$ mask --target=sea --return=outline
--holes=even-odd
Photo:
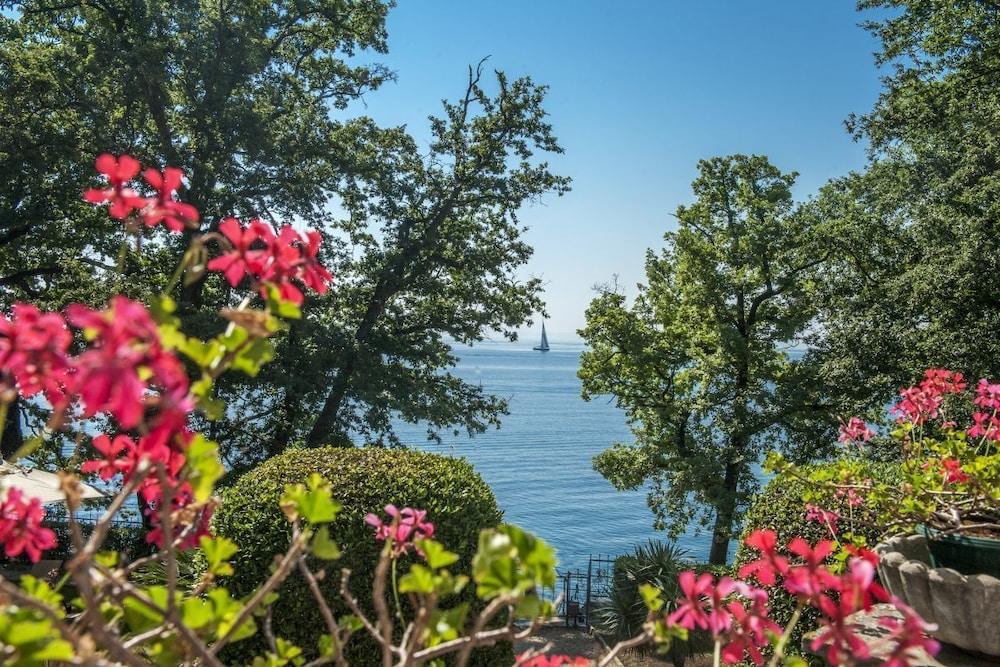
[[[584,344],[550,340],[550,352],[532,351],[533,342],[486,342],[454,349],[460,360],[453,374],[509,401],[509,415],[503,418],[501,427],[471,437],[443,432],[441,444],[427,441],[425,425],[398,423],[396,429],[405,445],[443,454],[465,457],[492,487],[506,520],[538,535],[556,548],[560,569],[586,568],[590,555],[620,555],[651,539],[665,539],[665,533],[653,529],[653,515],[647,504],[647,490],[619,491],[592,468],[592,458],[616,442],[633,442],[624,414],[609,396],[583,401],[577,371]],[[707,560],[711,535],[692,531],[676,540],[692,559]]]

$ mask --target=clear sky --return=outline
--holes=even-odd
[[[780,169],[800,172],[795,195],[804,200],[828,179],[864,165],[864,149],[843,130],[848,113],[868,111],[879,92],[879,74],[873,64],[874,39],[857,25],[862,19],[851,0],[679,1],[514,0],[494,1],[401,0],[388,16],[389,55],[379,59],[397,72],[398,81],[366,96],[367,109],[355,108],[385,125],[406,124],[417,138],[426,138],[426,116],[438,113],[441,98],[453,99],[463,92],[468,65],[490,55],[489,66],[516,76],[527,74],[550,87],[546,109],[566,153],[551,160],[555,172],[573,177],[573,191],[561,198],[551,197],[521,213],[536,253],[524,273],[544,279],[551,339],[574,338],[596,283],[608,282],[616,273],[629,288],[642,279],[645,249],[662,246],[662,234],[672,226],[675,206],[691,200],[690,187],[698,159],[740,152],[767,154]]]

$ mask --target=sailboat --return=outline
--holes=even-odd
[[[532,349],[536,351],[547,352],[550,348],[547,339],[544,320],[542,326],[541,340],[539,345]]]

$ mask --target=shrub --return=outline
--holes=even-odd
[[[218,534],[236,541],[240,549],[231,561],[237,573],[227,582],[234,596],[246,595],[267,578],[274,554],[285,552],[290,542],[289,525],[278,506],[286,484],[303,483],[316,471],[332,484],[334,498],[344,506],[329,530],[344,554],[336,562],[313,561],[314,569],[326,566],[327,574],[321,585],[336,614],[348,613],[338,594],[341,567],[351,569],[351,587],[361,603],[370,608],[373,571],[381,545],[363,519],[369,511],[381,515],[386,504],[424,508],[437,530],[434,538],[461,557],[454,570],[469,571],[480,529],[498,526],[503,518],[491,489],[467,461],[418,451],[374,448],[329,448],[293,450],[272,458],[243,476],[225,492],[213,523]],[[325,628],[303,579],[295,573],[279,589],[280,596],[273,608],[273,631],[311,654]],[[351,664],[377,664],[379,660],[375,643],[360,633],[349,642],[346,653]],[[472,660],[482,665],[514,663],[510,645],[481,650]],[[232,645],[226,660],[240,661],[260,653],[263,645],[260,637]],[[399,570],[404,573],[412,560],[404,557]]]
[[[744,532],[734,561],[734,570],[756,559],[758,554],[743,542],[753,530],[774,530],[777,534],[779,544],[785,544],[794,537],[801,537],[811,544],[831,538],[830,529],[822,523],[807,520],[805,504],[802,497],[807,487],[804,481],[780,475],[773,478],[754,499],[745,517]],[[863,508],[848,508],[845,501],[828,503],[827,508],[847,516],[854,512],[854,525],[856,533],[865,538],[869,546],[873,547],[885,536],[876,518],[876,512]],[[779,625],[785,625],[790,619],[796,606],[796,599],[779,586],[767,588],[772,612],[771,616]],[[869,462],[864,465],[866,475],[877,481],[891,482],[899,478],[899,468],[896,464]],[[793,649],[801,646],[801,636],[817,627],[818,610],[807,607],[788,644]],[[802,467],[803,472],[822,467],[830,467],[832,463]]]

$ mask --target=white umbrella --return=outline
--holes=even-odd
[[[58,475],[37,469],[26,469],[0,460],[0,490],[11,488],[19,488],[27,498],[36,497],[40,498],[43,504],[59,502],[65,502],[65,498],[60,488],[60,479]],[[81,499],[88,499],[102,498],[106,495],[92,486],[81,483]]]

